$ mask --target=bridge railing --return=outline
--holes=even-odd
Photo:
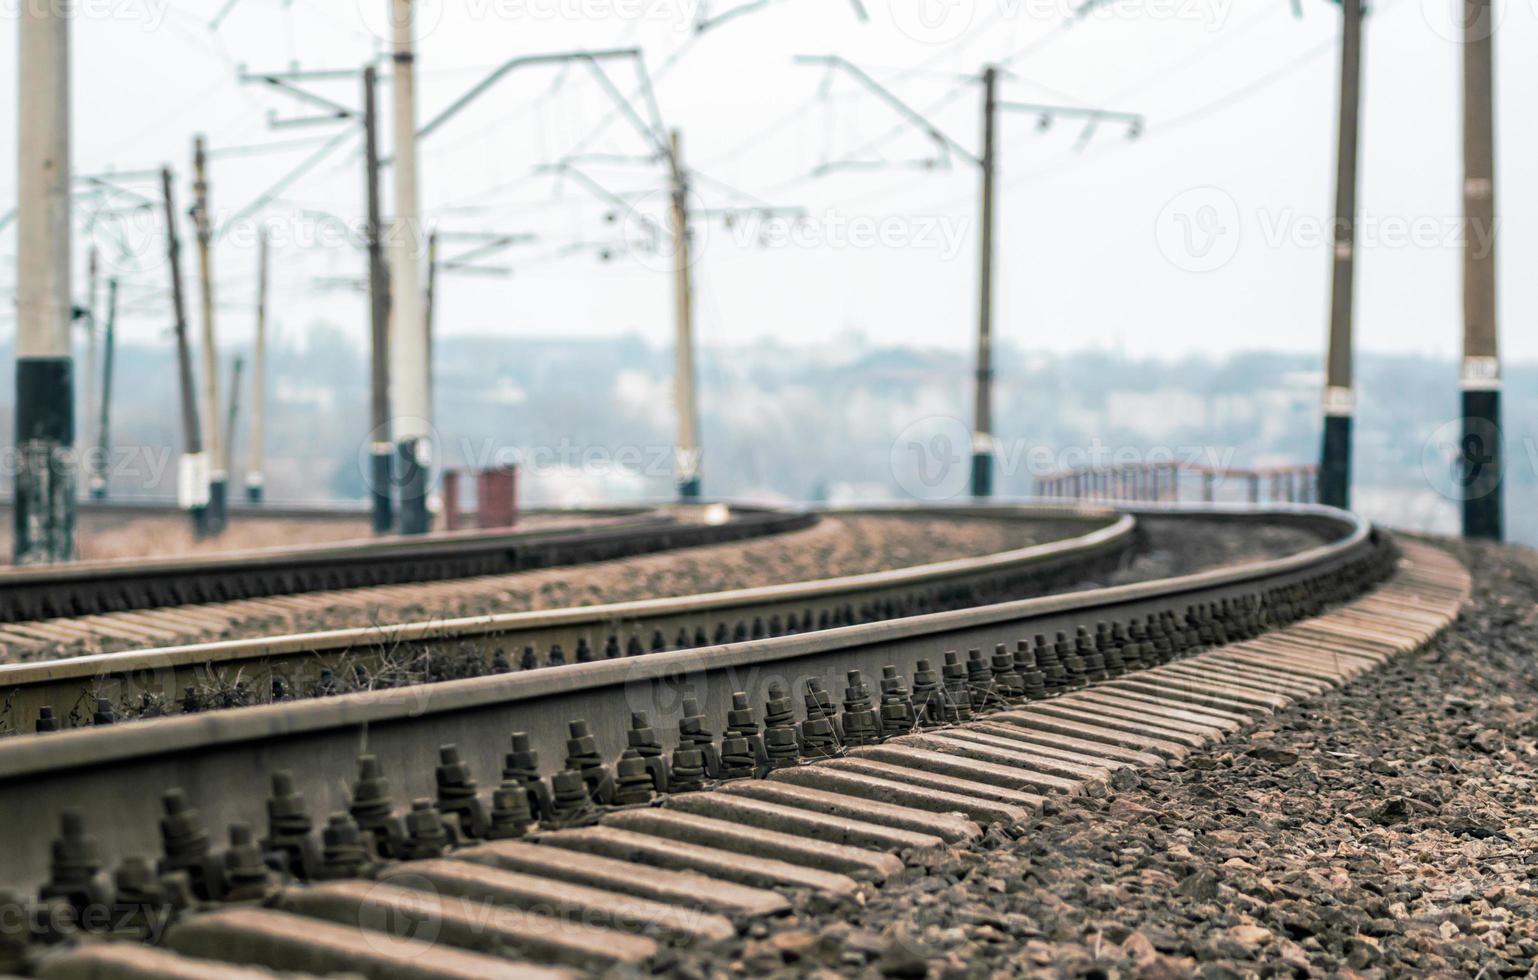
[[[1034,494],[1038,497],[1092,501],[1125,501],[1159,503],[1221,502],[1274,503],[1317,503],[1318,466],[1297,464],[1260,468],[1190,466],[1177,463],[1143,463],[1099,467],[1081,467],[1040,476],[1034,480]]]

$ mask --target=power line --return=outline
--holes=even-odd
[[[329,139],[314,152],[285,174],[227,221],[226,225],[232,225],[260,210],[280,195],[295,182],[310,171],[332,153],[347,142],[360,137],[361,133],[358,127],[349,126]]]
[[[1134,94],[1142,94],[1207,58],[1269,19],[1279,8],[1274,5],[1258,9],[1257,14],[1237,27],[1220,34],[1216,40],[1140,76],[1125,85],[1109,98],[1113,102]]]
[[[1167,134],[1228,108],[1266,89],[1290,75],[1295,71],[1334,49],[1336,41],[1329,38],[1263,75],[1242,86],[1159,125],[1158,130],[1159,134]]]

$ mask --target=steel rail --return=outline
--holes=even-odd
[[[370,513],[365,503],[348,501],[320,502],[289,501],[274,499],[251,505],[243,501],[232,501],[229,508],[231,515],[246,518],[329,521],[353,519],[366,523]],[[186,516],[186,511],[174,500],[145,497],[117,497],[105,499],[84,499],[77,502],[77,512],[82,515],[137,517],[156,516]],[[565,508],[531,508],[520,511],[524,515],[565,515],[601,518],[634,516],[654,508],[646,506],[615,506],[571,509]],[[0,513],[9,513],[12,503],[7,495],[0,498]],[[474,510],[462,513],[468,517],[474,515]]]
[[[442,532],[412,538],[396,537],[171,558],[85,562],[0,570],[0,624],[206,602],[283,595],[322,590],[431,581],[613,559],[643,553],[727,542],[806,528],[817,518],[803,514],[737,508],[725,524],[687,523],[668,515],[649,513],[586,522],[583,526],[501,531]]]
[[[1282,615],[1291,597],[1309,590],[1339,599],[1371,584],[1390,554],[1369,525],[1354,515],[1315,506],[1259,513],[1255,517],[1330,529],[1335,540],[1288,557],[1150,582],[1037,598],[785,637],[234,711],[215,712],[117,728],[74,731],[0,742],[0,794],[25,806],[12,828],[14,845],[0,850],[0,881],[24,886],[47,877],[47,841],[63,808],[79,808],[88,815],[110,805],[114,819],[90,824],[108,855],[154,854],[160,790],[180,786],[212,826],[219,827],[248,814],[271,771],[289,770],[317,814],[345,809],[357,754],[372,753],[390,777],[398,797],[432,796],[439,745],[452,743],[482,784],[494,783],[511,730],[527,731],[548,772],[561,767],[567,722],[585,718],[601,749],[614,754],[624,745],[630,712],[648,712],[666,748],[677,742],[670,729],[686,696],[697,701],[708,731],[720,731],[735,692],[746,692],[755,707],[776,685],[793,694],[814,678],[830,688],[851,669],[876,677],[887,664],[910,676],[918,659],[949,649],[984,648],[1028,636],[1230,600]]]
[[[1038,592],[1067,576],[1073,579],[1117,563],[1133,547],[1136,519],[1095,508],[1013,506],[969,512],[948,508],[914,508],[867,512],[959,515],[996,520],[1070,520],[1092,526],[1079,536],[990,555],[837,578],[678,597],[641,600],[567,609],[499,614],[112,653],[0,666],[0,705],[13,730],[27,730],[44,706],[52,708],[66,724],[84,724],[97,696],[124,705],[144,696],[173,698],[187,688],[225,688],[236,678],[270,689],[275,676],[289,693],[311,689],[327,670],[346,687],[345,672],[361,667],[373,677],[390,662],[436,658],[447,664],[473,659],[475,673],[487,673],[499,655],[510,665],[520,660],[520,651],[533,649],[540,665],[611,658],[616,654],[756,639],[944,609],[979,605]]]

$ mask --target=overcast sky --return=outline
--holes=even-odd
[[[1001,117],[998,336],[1024,349],[1121,348],[1132,354],[1321,349],[1326,324],[1339,7],[1306,0],[1299,20],[1286,0],[1123,0],[1076,21],[1069,0],[868,0],[869,23],[857,20],[851,0],[775,0],[696,36],[701,0],[424,0],[421,17],[419,118],[425,121],[503,61],[518,55],[639,45],[665,125],[681,128],[699,206],[718,209],[760,202],[806,208],[798,227],[753,216],[697,224],[699,333],[704,344],[823,343],[853,329],[876,341],[964,348],[975,331],[978,170],[957,153],[935,168],[936,145],[846,76],[792,63],[794,55],[836,53],[865,68],[970,152],[980,144],[980,87],[961,78],[993,60],[1008,64],[1001,95],[1012,101],[1121,109],[1147,116],[1141,140],[1108,123],[1091,134],[1064,118],[1043,131],[1034,115]],[[635,197],[635,214],[661,216],[664,170],[585,66],[514,71],[422,144],[422,191],[428,224],[444,231],[532,232],[538,240],[485,261],[515,268],[512,278],[443,276],[438,323],[444,333],[672,337],[668,258],[621,247],[607,263],[575,242],[642,243],[646,221],[614,210],[575,182],[535,172],[577,150],[642,160],[589,160],[582,169],[610,191]],[[228,226],[217,252],[222,337],[249,337],[256,261],[250,232],[231,220],[339,127],[269,128],[268,115],[308,115],[305,105],[238,79],[238,68],[355,69],[384,46],[386,0],[239,0],[216,32],[208,25],[225,0],[80,0],[74,43],[74,163],[80,174],[174,166],[185,205],[192,134],[205,132],[214,150],[300,140],[283,151],[214,159],[214,210]],[[1459,54],[1449,0],[1377,0],[1367,25],[1358,336],[1361,349],[1453,355],[1459,348]],[[1497,0],[1501,337],[1510,358],[1538,358],[1538,276],[1538,197],[1538,128],[1530,124],[1538,74],[1538,0]],[[361,215],[359,140],[344,135],[338,148],[262,213],[276,241],[273,315],[288,338],[323,319],[364,337],[363,297],[334,285],[361,272],[362,257],[324,224]],[[152,219],[97,222],[96,236],[125,284],[131,337],[164,337],[164,284]],[[0,195],[15,201],[15,70],[0,75]],[[14,285],[15,224],[0,233],[0,289]],[[0,46],[15,52],[16,0],[1,0]],[[616,60],[604,69],[627,95],[637,89],[634,65]],[[325,97],[356,105],[357,83],[314,84]],[[820,163],[891,163],[812,177]],[[714,0],[704,13],[726,15],[743,0]]]

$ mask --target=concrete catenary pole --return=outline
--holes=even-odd
[[[84,321],[86,332],[85,361],[80,394],[82,424],[77,427],[77,458],[81,459],[87,486],[93,494],[99,478],[99,467],[105,463],[98,460],[93,451],[96,441],[92,438],[97,419],[96,403],[98,379],[98,337],[101,320],[99,305],[99,259],[98,250],[94,245],[89,249]]]
[[[13,560],[19,566],[71,560],[74,556],[75,483],[73,362],[70,330],[73,311],[71,291],[69,22],[75,12],[69,0],[48,3],[23,3],[19,14],[19,129],[16,383]]]
[[[428,402],[430,413],[435,409],[434,363],[438,266],[438,234],[435,232],[428,234],[426,263],[427,271],[424,320],[425,325],[428,390]]]
[[[1333,280],[1325,386],[1322,399],[1323,431],[1319,477],[1320,503],[1344,509],[1350,507],[1352,434],[1354,408],[1353,367],[1354,351],[1353,330],[1359,142],[1361,96],[1362,0],[1342,0],[1341,61],[1339,99],[1335,219],[1333,229]]]
[[[258,273],[256,315],[251,384],[251,422],[248,467],[245,479],[246,497],[250,502],[261,502],[264,494],[264,436],[266,369],[266,343],[268,308],[269,246],[265,230],[258,229]]]
[[[414,77],[413,0],[390,0],[393,32],[394,158],[395,226],[393,234],[392,297],[392,426],[399,464],[400,508],[399,531],[404,534],[425,534],[431,526],[428,504],[433,452],[428,400],[428,356],[422,293]]]
[[[971,482],[972,496],[985,499],[993,494],[994,462],[994,442],[992,412],[992,384],[993,380],[992,339],[994,303],[993,269],[994,259],[995,180],[997,153],[995,134],[997,111],[996,104],[997,70],[991,66],[984,71],[983,146],[981,161],[982,180],[980,210],[978,329],[976,363]]]
[[[1463,0],[1463,141],[1464,145],[1463,294],[1462,431],[1460,479],[1463,495],[1463,533],[1467,537],[1502,541],[1504,534],[1502,435],[1500,425],[1501,376],[1497,326],[1496,253],[1497,229],[1494,160],[1494,0]]]
[[[244,369],[244,359],[237,355],[233,361],[231,378],[222,444],[232,453],[236,440],[239,399]]]
[[[675,129],[670,140],[671,196],[670,220],[675,262],[675,316],[676,320],[674,393],[677,428],[675,451],[675,473],[679,498],[685,502],[698,501],[702,495],[702,449],[699,441],[693,333],[692,277],[689,229],[688,176],[682,160],[682,134]]]
[[[178,468],[178,499],[180,506],[189,512],[195,532],[200,536],[208,534],[209,464],[204,448],[197,401],[195,376],[189,339],[185,296],[180,259],[180,240],[172,174],[169,168],[163,168],[161,173],[167,252],[177,353],[184,449]]]
[[[376,98],[377,72],[370,64],[363,72],[363,97],[365,128],[365,180],[367,203],[366,236],[367,240],[371,357],[371,431],[369,483],[372,500],[372,526],[375,533],[386,534],[393,528],[392,459],[394,453],[389,410],[390,302],[390,282],[381,239],[381,232],[377,102]]]
[[[192,211],[198,248],[201,322],[202,411],[205,422],[204,442],[209,462],[209,496],[206,523],[207,531],[212,534],[223,533],[226,521],[228,466],[220,423],[220,408],[212,255],[213,235],[205,139],[200,135],[194,138],[194,202]]]
[[[111,448],[110,427],[110,414],[115,348],[115,327],[118,281],[115,277],[108,281],[107,308],[103,340],[103,361],[100,403],[100,416],[97,431],[97,457],[105,468],[110,457]],[[96,474],[91,490],[92,496],[103,500],[108,493],[107,473],[104,469]]]

